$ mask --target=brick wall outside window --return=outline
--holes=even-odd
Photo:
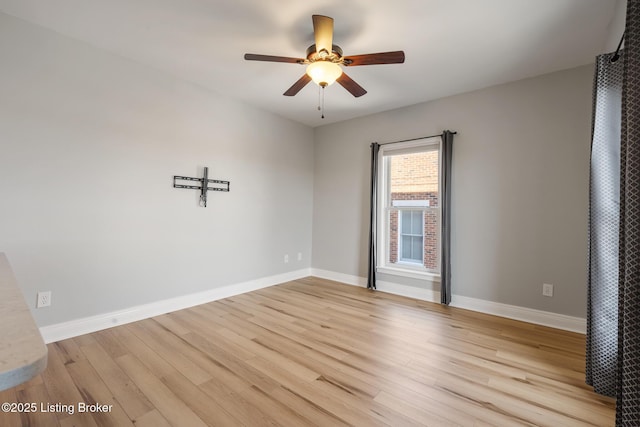
[[[400,200],[428,200],[430,207],[437,207],[439,202],[438,170],[439,164],[437,151],[428,151],[428,152],[399,155],[390,157],[391,201]],[[437,212],[433,209],[425,209],[424,214],[424,266],[431,270],[438,270],[438,233]],[[398,240],[398,211],[394,209],[390,211],[389,261],[397,264],[399,256]]]

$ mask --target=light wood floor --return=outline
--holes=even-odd
[[[27,402],[74,405],[76,412],[41,412],[17,414],[0,412],[0,426],[218,426],[304,425],[405,426],[423,425],[446,426],[612,426],[614,422],[614,401],[597,395],[584,385],[584,336],[358,288],[314,278],[308,278],[49,345],[48,369],[31,382],[0,394],[0,402]],[[111,413],[77,413],[77,402],[112,405]]]

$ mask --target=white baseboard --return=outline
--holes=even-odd
[[[550,312],[474,298],[453,294],[450,306],[484,313],[564,330],[586,334],[586,319]],[[385,281],[377,281],[377,290],[403,296],[436,303],[440,303],[440,292],[430,289],[418,288]],[[368,279],[357,276],[343,274],[326,270],[311,268],[311,275],[322,278],[356,286],[365,287]]]
[[[362,277],[344,274],[322,269],[311,268],[310,275],[313,276],[346,284],[354,286],[365,287],[367,283],[367,279]]]
[[[586,318],[576,317],[524,307],[517,306],[473,298],[453,294],[451,306],[494,315],[540,325],[579,333],[586,334]]]
[[[54,342],[137,321],[221,299],[260,289],[309,276],[311,269],[303,269],[295,271],[276,275],[200,292],[111,312],[70,321],[41,327],[40,331],[46,343]]]
[[[366,278],[313,268],[285,273],[178,297],[93,316],[41,327],[40,331],[46,344],[141,320],[217,300],[260,289],[309,276],[313,276],[361,287],[366,287]],[[581,318],[462,296],[453,294],[451,306],[575,332],[584,334],[586,330],[586,320]],[[377,289],[380,291],[436,303],[440,302],[440,292],[430,289],[418,288],[385,281],[377,281]]]

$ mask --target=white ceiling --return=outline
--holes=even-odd
[[[589,63],[602,51],[614,13],[616,0],[239,0],[0,0],[0,11],[15,16],[171,74],[177,77],[310,126],[317,126]],[[312,14],[323,14],[335,18],[334,43],[342,47],[346,56],[402,49],[406,55],[405,64],[352,67],[345,71],[369,92],[356,99],[336,83],[325,90],[326,119],[322,120],[317,109],[318,87],[311,83],[293,98],[281,95],[304,73],[304,67],[296,64],[243,61],[244,52],[304,58],[306,48],[313,43]]]

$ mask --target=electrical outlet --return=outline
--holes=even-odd
[[[42,292],[38,292],[37,295],[37,299],[36,308],[40,308],[47,307],[51,305],[51,291],[44,291]]]
[[[289,261],[289,256],[290,255],[286,254],[284,256],[284,263],[288,263]]]
[[[302,260],[302,254],[300,251],[297,255],[297,260],[300,261]]]
[[[542,292],[543,296],[550,297],[552,297],[553,296],[554,286],[553,284],[548,284],[544,283],[543,286]]]

